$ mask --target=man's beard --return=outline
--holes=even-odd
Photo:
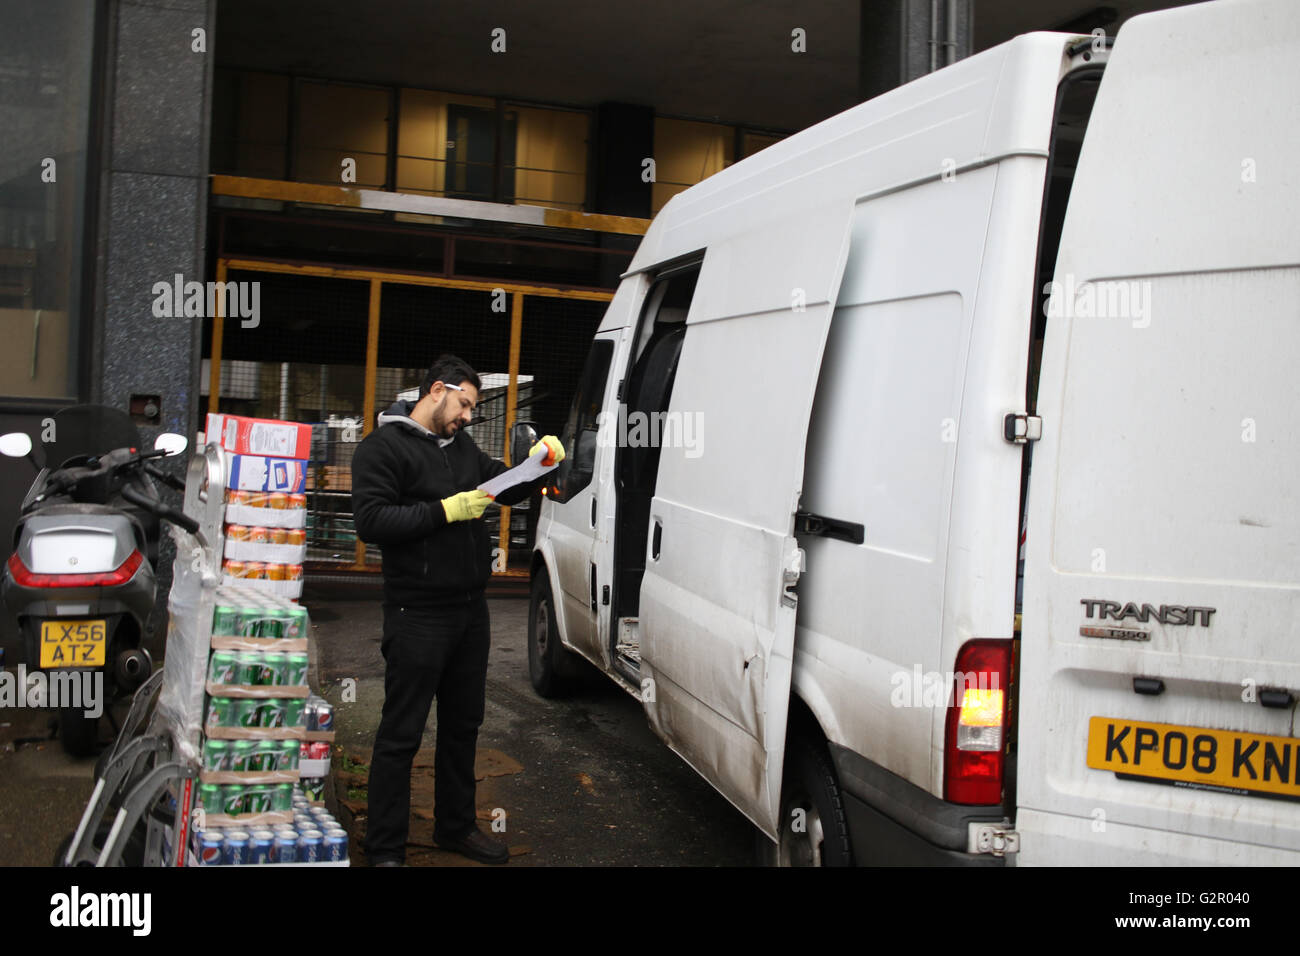
[[[445,395],[439,407],[434,414],[435,433],[441,437],[449,439],[453,437],[459,428],[460,424],[457,420],[453,419],[449,421],[445,420],[440,421],[442,415],[445,410],[448,403],[448,396]]]

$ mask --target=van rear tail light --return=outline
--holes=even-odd
[[[133,550],[123,563],[112,571],[91,573],[62,573],[54,574],[33,572],[23,563],[15,551],[7,562],[8,573],[17,585],[30,588],[73,587],[111,587],[127,583],[134,575],[144,560],[140,550]]]
[[[960,650],[956,662],[953,693],[947,716],[945,747],[945,799],[956,804],[987,805],[1001,803],[1002,796],[1012,645],[1008,640],[979,639],[968,642]]]

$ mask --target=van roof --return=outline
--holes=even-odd
[[[854,201],[1018,155],[1048,156],[1057,84],[1069,67],[1067,47],[1079,40],[1079,35],[1041,32],[1023,35],[872,99],[772,145],[673,197],[651,224],[628,270],[629,275],[702,249],[720,237],[745,231],[764,221],[795,215],[799,209],[819,208],[838,197]]]

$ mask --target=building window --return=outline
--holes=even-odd
[[[0,395],[26,399],[77,400],[80,389],[78,370],[82,305],[87,292],[82,283],[85,194],[95,6],[78,0],[10,0],[5,5],[0,40],[0,124],[5,144],[0,153],[0,333],[6,346],[0,352]]]
[[[503,167],[503,178],[511,183],[515,203],[580,210],[585,206],[589,119],[586,113],[566,110],[513,106],[506,109],[514,134],[513,163]]]
[[[654,156],[656,169],[656,179],[652,187],[652,215],[657,214],[672,197],[731,164],[734,157],[734,127],[716,124],[656,117],[655,122]]]
[[[397,164],[397,191],[487,201],[493,200],[493,175],[496,159],[496,103],[492,98],[458,96],[432,91],[403,89],[400,94],[400,115]]]
[[[391,93],[388,89],[309,80],[298,80],[293,176],[296,181],[383,188],[386,182]],[[344,171],[352,167],[346,160],[353,160],[355,180],[344,177]]]

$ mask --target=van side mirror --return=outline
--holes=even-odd
[[[540,438],[533,422],[529,421],[515,422],[511,429],[510,439],[511,465],[515,466],[519,465],[528,457],[529,451]]]

